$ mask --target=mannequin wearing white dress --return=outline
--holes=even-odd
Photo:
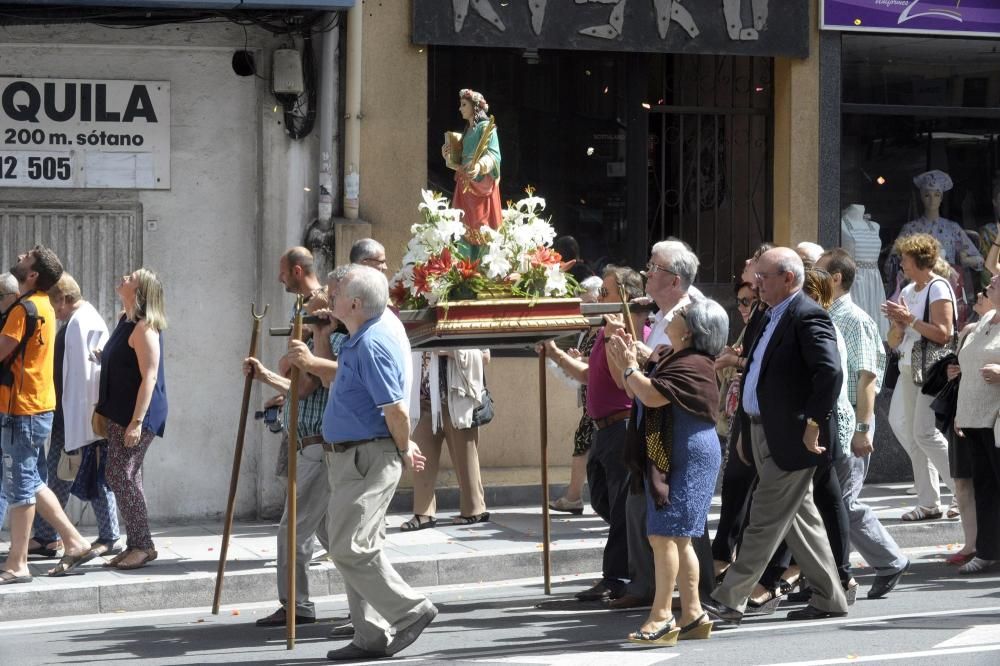
[[[877,263],[881,250],[881,243],[878,224],[873,222],[865,214],[865,206],[858,204],[852,204],[843,210],[841,222],[841,247],[851,255],[857,266],[856,277],[850,293],[854,302],[870,316],[877,323],[882,339],[886,338],[890,324],[880,308],[886,297]]]

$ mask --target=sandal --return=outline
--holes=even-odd
[[[713,625],[707,613],[704,612],[692,622],[680,629],[678,637],[679,640],[702,639],[707,639],[710,637]]]
[[[413,518],[405,522],[400,525],[400,531],[406,532],[432,528],[436,526],[437,522],[436,518],[432,516],[423,516],[414,514]]]
[[[769,615],[774,613],[781,602],[781,595],[777,589],[772,589],[767,592],[767,598],[762,601],[758,602],[752,600],[748,600],[747,605],[747,610],[745,615],[749,616],[754,615]]]
[[[104,567],[110,567],[114,568],[131,553],[134,549],[130,548],[126,548],[117,555],[110,560],[105,562]]]
[[[647,632],[640,629],[627,635],[630,642],[641,644],[653,644],[671,646],[676,645],[681,629],[676,626],[672,618],[669,618],[660,629],[651,632]]]
[[[91,543],[91,550],[97,557],[101,557],[105,555],[114,555],[122,552],[122,548],[117,541],[107,541],[99,539]]]
[[[901,516],[901,520],[910,522],[926,520],[940,519],[942,515],[940,508],[936,507],[933,508],[918,506],[913,509],[905,513]]]
[[[34,557],[42,559],[54,559],[59,557],[59,552],[63,550],[63,544],[59,539],[51,543],[56,547],[51,547],[48,545],[41,543],[34,547],[29,547],[27,553],[29,557]]]
[[[64,555],[56,566],[48,572],[48,576],[53,577],[58,577],[66,575],[75,568],[95,558],[96,554],[91,550],[88,550],[76,555]]]
[[[948,565],[960,566],[965,564],[974,558],[976,554],[976,550],[969,553],[956,553],[949,557],[945,560]]]
[[[993,568],[998,562],[997,560],[988,560],[977,557],[973,557],[969,562],[959,568],[959,573],[965,575],[985,572]]]
[[[119,570],[132,570],[141,568],[145,566],[149,563],[157,559],[158,555],[157,551],[154,549],[147,550],[141,549],[134,549],[130,552],[136,553],[134,552],[142,553],[143,557],[135,562],[126,564],[124,559],[114,566]]]
[[[452,520],[452,525],[469,525],[489,521],[490,516],[490,512],[484,512],[480,514],[472,516],[462,516],[464,515],[455,516]]]
[[[952,519],[960,517],[961,513],[960,508],[956,499],[953,499],[948,508],[946,514],[945,514],[947,518]]]

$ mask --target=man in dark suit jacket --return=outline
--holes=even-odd
[[[847,601],[838,576],[825,528],[812,498],[812,479],[815,467],[836,440],[835,405],[843,379],[833,323],[826,312],[801,292],[804,276],[802,261],[790,248],[775,248],[760,256],[755,276],[762,301],[771,306],[751,348],[743,378],[741,406],[743,442],[750,442],[759,480],[752,499],[750,518],[735,562],[705,607],[724,620],[739,624],[748,597],[780,542],[784,540],[815,591],[808,607],[788,613],[788,619],[814,619],[847,615]]]

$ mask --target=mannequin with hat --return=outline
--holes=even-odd
[[[947,173],[939,170],[932,170],[916,176],[912,181],[919,190],[924,212],[921,217],[905,224],[900,232],[899,237],[922,233],[929,234],[938,240],[941,245],[941,255],[952,268],[952,275],[948,277],[958,302],[958,310],[957,314],[960,327],[967,320],[969,309],[964,287],[967,281],[964,277],[964,269],[968,268],[977,271],[982,270],[984,265],[983,257],[973,241],[958,223],[940,216],[940,207],[944,193],[953,189],[953,181]],[[895,283],[901,288],[902,272],[896,274]]]
[[[858,267],[851,293],[853,301],[877,323],[882,340],[886,338],[889,328],[889,322],[879,307],[885,300],[885,291],[877,264],[881,250],[881,240],[879,234],[879,225],[871,220],[869,215],[865,215],[865,206],[858,204],[851,204],[842,211],[841,226],[841,247],[851,255]]]

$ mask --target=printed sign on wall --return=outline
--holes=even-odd
[[[421,44],[550,49],[628,51],[704,54],[807,57],[809,48],[809,3],[804,0],[451,0],[413,0],[413,43]]]
[[[977,36],[1000,37],[1000,1],[996,0],[821,0],[821,28],[834,30]]]
[[[0,77],[0,187],[170,189],[170,89],[167,81],[146,81],[18,78]]]

